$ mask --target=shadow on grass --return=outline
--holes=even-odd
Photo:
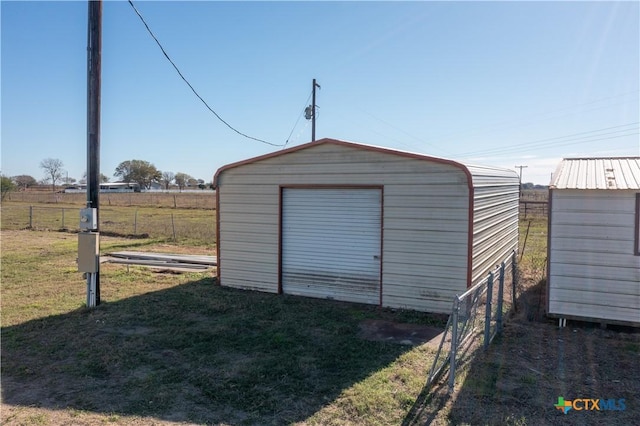
[[[505,361],[505,354],[501,353],[502,337],[497,335],[489,348],[489,352],[496,351],[495,359],[488,359],[488,353],[482,350],[482,333],[477,333],[474,342],[464,346],[457,359],[456,392],[454,396],[449,395],[448,390],[449,369],[447,368],[439,381],[431,388],[425,388],[404,420],[403,426],[430,424],[436,420],[453,424],[519,424],[513,419],[496,412],[495,408],[504,402],[500,400],[492,400],[500,393],[496,386],[496,382],[499,376],[504,373],[501,369],[501,362]],[[506,314],[505,329],[514,322],[539,320],[541,316],[536,312],[541,306],[544,288],[544,281],[530,288],[518,296],[518,312],[510,311]],[[438,417],[438,412],[448,404],[447,418]],[[465,376],[464,381],[460,384],[460,376]],[[507,398],[504,403],[510,402],[513,398]],[[510,389],[512,393],[521,389]]]
[[[210,278],[167,289],[102,305],[92,310],[81,309],[67,314],[42,318],[2,329],[2,395],[4,404],[31,405],[54,409],[68,408],[77,410],[125,415],[152,416],[163,420],[239,424],[281,424],[304,420],[337,397],[341,391],[387,365],[411,347],[357,339],[359,321],[368,318],[381,318],[377,308],[335,302],[240,291],[216,286]]]
[[[560,396],[568,400],[576,398],[606,398],[635,400],[640,390],[640,365],[637,361],[640,344],[640,330],[628,327],[612,326],[603,331],[598,324],[574,322],[565,328],[559,330],[555,321],[545,317],[545,279],[527,288],[518,298],[518,312],[509,314],[503,333],[495,339],[486,351],[480,347],[469,362],[462,365],[456,379],[456,391],[452,397],[446,398],[446,377],[441,380],[440,388],[423,391],[424,397],[418,400],[411,411],[412,417],[407,416],[403,425],[430,424],[440,408],[447,404],[447,417],[437,419],[452,424],[551,425],[606,425],[637,424],[637,411],[629,408],[617,411],[571,411],[566,415],[554,407]]]

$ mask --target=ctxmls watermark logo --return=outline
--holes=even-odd
[[[565,400],[564,397],[560,396],[557,403],[554,407],[566,414],[571,410],[580,411],[624,411],[626,408],[625,403],[625,399],[605,399],[581,398],[570,400]]]

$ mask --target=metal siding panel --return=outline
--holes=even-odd
[[[466,256],[466,245],[462,244],[457,244],[447,241],[433,241],[421,239],[414,235],[412,240],[406,239],[399,239],[395,237],[392,240],[385,232],[384,245],[384,251],[385,255],[394,254],[401,256],[406,253],[425,255],[435,254],[448,256],[450,263],[452,258],[460,258]]]
[[[635,256],[629,250],[625,253],[615,253],[598,251],[570,250],[559,250],[555,248],[551,250],[551,256],[554,262],[562,264],[575,265],[609,266],[623,268],[633,268],[634,262],[636,268],[640,267],[640,256]],[[629,244],[627,248],[633,248]]]
[[[387,274],[394,275],[401,275],[417,277],[422,279],[426,283],[432,280],[452,278],[460,281],[460,288],[466,289],[466,265],[452,266],[448,264],[442,265],[414,264],[408,263],[386,262],[382,265],[385,276],[385,289],[391,284],[386,281]]]
[[[380,292],[381,221],[381,189],[317,189],[283,188],[282,206],[282,283],[283,293],[373,304],[379,304]]]
[[[222,285],[226,287],[230,287],[244,290],[257,291],[269,293],[277,293],[277,286],[275,287],[266,283],[264,277],[259,277],[256,281],[252,281],[245,278],[240,275],[233,274],[234,271],[229,271],[227,278],[224,278],[224,282]]]
[[[578,291],[602,292],[604,291],[617,294],[640,296],[640,283],[631,281],[613,281],[609,280],[589,279],[574,277],[558,277],[558,282],[555,287],[558,289]]]
[[[234,185],[230,184],[224,186],[224,190],[219,192],[219,242],[221,249],[219,255],[223,266],[220,270],[220,283],[224,286],[270,292],[277,292],[278,286],[277,268],[278,230],[278,214],[264,214],[266,210],[273,209],[273,202],[269,202],[266,209],[263,203],[270,198],[275,200],[276,206],[278,198],[278,187],[254,185]],[[242,204],[236,203],[239,199],[243,200]]]
[[[588,279],[640,282],[640,266],[636,256],[636,265],[629,265],[625,267],[599,266],[580,264],[559,263],[551,260],[551,264],[555,272],[553,273],[552,278],[561,277],[574,277]]]
[[[425,311],[425,305],[429,307],[427,311],[434,313],[439,313],[444,314],[451,313],[453,296],[455,298],[455,293],[451,294],[444,294],[436,298],[429,299],[423,298],[418,299],[418,298],[397,297],[392,295],[385,296],[383,303],[383,307],[395,309],[405,309],[410,310]]]
[[[513,250],[517,250],[518,244],[519,188],[516,174],[516,182],[511,175],[503,176],[500,184],[495,183],[491,186],[475,187],[474,203],[473,252],[472,285],[484,278],[488,273],[492,269],[507,257]]]
[[[553,232],[553,239],[562,238],[572,239],[576,240],[576,248],[579,247],[580,241],[583,239],[599,239],[617,241],[633,241],[633,233],[627,228],[623,226],[594,226],[570,225],[563,223],[556,223],[554,220],[553,225],[556,228]]]
[[[549,239],[549,253],[550,275],[549,300],[557,299],[558,291],[563,290],[566,284],[578,281],[584,283],[598,283],[602,286],[600,293],[585,293],[596,299],[605,298],[617,288],[631,284],[640,286],[640,257],[633,255],[633,222],[629,215],[611,214],[607,206],[612,205],[614,211],[620,211],[626,204],[628,211],[633,209],[633,192],[625,191],[616,191],[612,197],[611,191],[584,191],[584,203],[590,213],[580,212],[579,192],[570,190],[553,190],[554,197],[552,208],[552,232]],[[608,318],[606,313],[589,312],[589,307],[598,301],[583,300],[582,296],[577,296],[573,304],[584,303],[584,310],[592,315],[583,315],[593,318]],[[555,313],[569,315],[569,311],[556,310]]]
[[[577,237],[573,235],[567,238],[558,236],[555,231],[551,241],[551,246],[554,253],[577,251],[581,253],[612,253],[622,255],[627,254],[631,255],[633,248],[633,240],[629,236],[628,230],[624,228],[614,228],[623,236],[628,238],[625,242],[612,233],[608,233],[610,238],[604,239],[600,239],[596,236],[589,236]],[[562,230],[567,231],[568,226],[564,226]]]
[[[554,315],[563,316],[563,315],[606,320],[624,321],[636,324],[640,324],[640,312],[638,309],[630,308],[616,307],[593,305],[568,301],[551,300],[549,304],[549,314]]]
[[[372,170],[368,173],[355,173],[345,170],[339,174],[327,174],[320,168],[310,168],[303,174],[280,175],[267,173],[261,174],[240,174],[232,176],[227,176],[227,180],[235,184],[251,184],[258,181],[263,185],[293,184],[302,185],[312,185],[321,183],[328,185],[344,185],[345,183],[355,185],[364,185],[371,184],[384,185],[389,183],[413,185],[446,185],[457,186],[465,183],[463,175],[454,173],[431,175],[427,173],[408,173],[391,175],[387,173],[381,173],[377,170]]]

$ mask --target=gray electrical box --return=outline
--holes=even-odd
[[[84,208],[80,210],[80,230],[93,230],[97,229],[97,208]]]
[[[98,272],[99,256],[99,232],[80,232],[78,235],[78,271],[81,272],[93,273]]]

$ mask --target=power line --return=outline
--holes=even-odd
[[[311,98],[313,93],[313,91],[311,91],[309,95],[309,96],[305,102],[305,104],[294,125],[291,131],[284,144],[282,149],[285,149],[286,145],[288,144],[291,137],[295,129],[298,124],[301,117],[302,117]]]
[[[496,148],[468,152],[457,155],[460,157],[466,157],[480,155],[505,154],[505,153],[526,151],[534,149],[538,149],[549,146],[561,146],[579,143],[610,139],[638,134],[632,131],[638,130],[637,126],[640,122],[630,123],[577,133],[556,137],[537,140]],[[602,138],[602,136],[611,135],[622,132],[633,132],[626,134]],[[619,129],[609,132],[602,133],[604,130]],[[630,126],[636,126],[632,128],[624,128]]]
[[[475,135],[485,133],[489,133],[502,128],[517,128],[535,123],[564,117],[580,113],[589,112],[630,102],[633,100],[622,101],[614,104],[604,105],[584,110],[577,108],[587,105],[596,104],[613,99],[626,97],[634,94],[638,94],[640,90],[636,90],[612,96],[597,99],[553,110],[536,113],[529,116],[519,118],[515,120],[509,120],[491,124],[487,126],[478,126],[465,130],[457,131],[438,137],[438,142],[447,141],[458,135]],[[549,115],[566,110],[572,110],[568,113],[559,115]]]
[[[253,137],[241,132],[232,126],[218,115],[198,93],[189,82],[169,56],[144,19],[131,0],[127,0],[144,25],[151,36],[155,41],[166,58],[171,64],[182,79],[189,87],[196,96],[215,117],[233,131],[246,138],[269,145],[279,147],[284,145],[281,144],[276,144],[257,138]]]

